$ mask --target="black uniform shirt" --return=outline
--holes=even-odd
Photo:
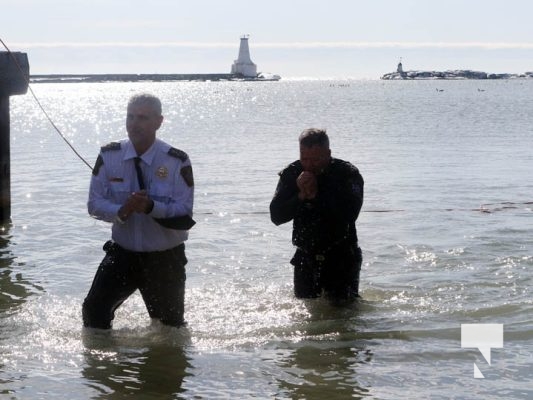
[[[343,243],[357,244],[357,236],[355,224],[363,203],[363,195],[364,181],[357,168],[350,163],[339,159],[332,158],[330,163],[321,174],[317,176],[318,190],[317,196],[312,200],[302,201],[298,199],[298,189],[295,181],[303,170],[300,161],[295,161],[279,173],[280,177],[273,200],[270,205],[271,221],[277,225],[293,220],[293,244],[304,251],[315,253],[323,253],[336,246]]]

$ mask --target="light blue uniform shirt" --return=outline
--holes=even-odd
[[[188,215],[192,217],[194,192],[191,163],[188,157],[184,152],[174,149],[169,153],[172,147],[159,139],[141,156],[141,167],[148,196],[154,201],[154,207],[149,214],[132,213],[123,224],[117,218],[118,211],[132,192],[140,191],[133,159],[138,155],[128,138],[102,148],[91,179],[88,203],[88,211],[90,215],[100,220],[112,222],[112,239],[118,244],[128,250],[142,252],[167,250],[177,246],[187,240],[189,231],[169,229],[162,226],[153,219]]]

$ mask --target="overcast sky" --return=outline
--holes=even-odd
[[[494,1],[490,0],[395,0],[274,0],[258,2],[249,1],[181,0],[0,0],[0,37],[12,50],[28,53],[31,73],[227,73],[238,53],[239,37],[248,33],[252,60],[258,65],[258,70],[279,74],[283,77],[343,77],[376,79],[384,73],[394,71],[400,56],[406,69],[471,69],[489,72],[523,72],[533,70],[533,0]]]

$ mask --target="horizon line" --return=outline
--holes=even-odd
[[[461,49],[476,48],[489,50],[508,49],[533,49],[533,42],[414,42],[385,41],[375,42],[357,42],[349,41],[325,42],[314,41],[310,42],[254,42],[249,46],[253,48],[305,49],[336,48],[343,49],[356,48],[414,48],[454,48]],[[134,47],[149,48],[167,47],[198,48],[238,48],[239,44],[232,42],[192,42],[188,41],[178,42],[126,42],[118,41],[116,42],[14,42],[10,44],[10,48],[70,48],[74,47],[87,48],[110,47],[119,47],[130,48]]]

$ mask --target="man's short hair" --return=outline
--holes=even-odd
[[[300,134],[299,138],[299,142],[301,146],[310,147],[314,146],[318,146],[322,147],[329,148],[329,138],[324,129],[310,128],[305,130]]]
[[[132,96],[129,100],[128,104],[128,108],[133,105],[147,105],[151,107],[159,116],[162,115],[162,105],[160,99],[154,95],[147,93],[140,93]]]

